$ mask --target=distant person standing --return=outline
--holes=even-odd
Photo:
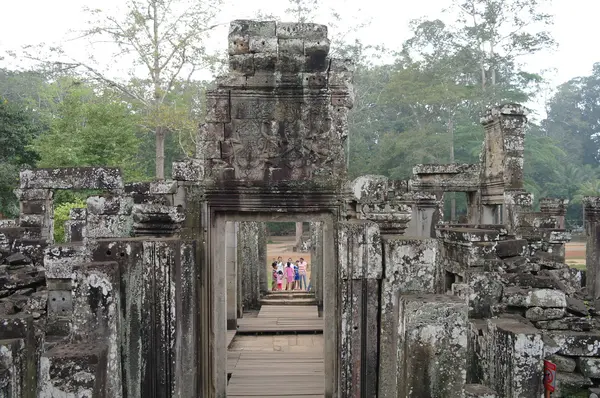
[[[278,273],[277,272],[277,262],[275,261],[273,261],[272,266],[272,281],[271,285],[272,287],[272,291],[275,291],[277,286]]]
[[[308,290],[307,279],[307,269],[308,265],[304,258],[300,258],[298,265],[300,282],[299,280],[300,288],[300,289],[304,289]]]
[[[299,265],[299,261],[298,259],[294,265],[294,290],[299,290],[300,288],[300,282]]]
[[[289,258],[285,268],[286,282],[286,290],[291,290],[293,289],[294,279],[294,269],[293,265],[292,260],[293,259]]]
[[[279,271],[282,275],[284,271],[284,264],[282,260],[282,257],[278,257],[277,260],[277,270],[279,274]]]

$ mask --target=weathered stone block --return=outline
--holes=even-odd
[[[314,40],[327,38],[327,26],[311,23],[277,23],[276,34],[279,39],[288,39],[297,38]]]
[[[523,239],[521,240],[513,240],[499,241],[496,246],[496,254],[501,258],[520,256],[524,255],[528,246],[528,242]]]
[[[340,277],[343,279],[359,279],[363,278],[376,279],[381,279],[382,273],[382,249],[380,233],[377,224],[373,222],[363,221],[351,221],[351,222],[340,223],[338,240],[340,257]]]
[[[564,331],[547,331],[547,337],[552,339],[555,344],[558,348],[557,353],[561,355],[572,356],[600,357],[600,333],[596,331],[588,332]]]
[[[553,320],[562,318],[565,314],[565,308],[549,308],[533,307],[526,310],[525,317],[530,320],[535,322],[538,321],[542,321]]]
[[[230,122],[231,118],[230,113],[230,91],[219,90],[221,91],[212,91],[207,93],[207,109],[206,122],[211,123],[226,123]]]
[[[249,53],[249,37],[246,35],[243,36],[239,35],[230,35],[228,39],[229,41],[229,55],[231,56],[236,55],[240,55]]]
[[[596,378],[600,378],[600,358],[584,357],[577,358],[577,363],[579,371],[583,376],[587,377]]]
[[[74,274],[75,289],[73,293],[73,330],[72,337],[74,341],[90,342],[95,341],[106,341],[107,354],[109,359],[106,365],[106,387],[107,395],[117,398],[122,396],[121,373],[121,329],[119,311],[120,313],[120,278],[119,267],[116,262],[107,262],[105,263],[88,263],[81,266],[75,267]]]
[[[543,289],[536,289],[532,290],[515,287],[509,287],[504,290],[504,295],[503,302],[504,302],[511,306],[520,307],[527,307],[558,308],[567,306],[565,293],[559,290]]]
[[[436,288],[440,282],[440,273],[437,267],[436,257],[437,255],[437,241],[434,239],[421,239],[397,237],[384,237],[383,241],[385,257],[385,266],[384,277],[388,282],[393,283],[393,290],[402,294],[415,293],[434,293]]]
[[[251,75],[255,72],[254,58],[254,54],[241,54],[237,55],[229,55],[229,67],[231,71],[239,73],[246,75]]]
[[[570,313],[580,316],[585,316],[589,315],[589,311],[588,307],[583,300],[578,299],[573,297],[568,297],[566,298],[567,304],[567,311]]]
[[[398,337],[398,396],[409,397],[452,397],[461,396],[466,381],[467,337],[467,307],[465,302],[456,297],[444,295],[412,295],[400,297],[400,303]]]
[[[405,238],[393,236],[383,237],[383,251],[385,255],[384,262],[385,266],[382,284],[381,295],[380,347],[397,347],[398,314],[398,294],[423,293],[435,293],[436,285],[436,275],[439,279],[439,273],[436,268],[437,243],[435,239],[425,239]],[[384,349],[380,352],[379,369],[379,396],[384,397],[397,389],[397,353],[393,350]]]
[[[106,345],[99,342],[91,343],[65,344],[54,347],[42,356],[40,362],[40,383],[39,398],[74,397],[87,397],[94,398],[109,397],[106,384],[107,380],[107,350]]]
[[[110,190],[117,190],[123,188],[123,182],[120,170],[116,168],[90,167],[83,167],[79,168],[68,168],[46,169],[24,170],[20,172],[20,189],[87,189]]]
[[[133,205],[133,200],[131,197],[121,196],[92,196],[87,198],[86,202],[87,206],[87,215],[125,215],[131,213]]]
[[[34,200],[30,201],[20,201],[21,210],[21,214],[44,214],[47,208],[48,202],[47,200]]]
[[[277,53],[278,47],[278,43],[277,38],[273,37],[255,36],[249,36],[249,51],[252,53]]]
[[[131,236],[133,228],[133,220],[131,216],[123,214],[115,215],[99,215],[89,214],[88,216],[86,228],[87,238],[92,239],[104,238],[125,237]]]
[[[267,21],[245,20],[235,20],[230,23],[229,34],[231,37],[232,35],[239,36],[258,36],[267,38],[276,36],[276,21]]]
[[[557,368],[557,372],[566,372],[570,373],[575,371],[576,363],[575,359],[568,357],[556,354],[555,354],[547,358],[549,361],[555,364]]]
[[[0,340],[0,397],[7,398],[17,397],[22,398],[36,398],[37,382],[37,363],[35,353],[35,344],[32,339],[22,338],[17,339],[6,339]]]
[[[205,175],[205,167],[203,163],[196,159],[190,159],[180,162],[174,162],[172,168],[172,179],[179,181],[200,181],[204,179]]]
[[[494,272],[481,272],[470,269],[468,276],[468,292],[469,316],[472,318],[483,318],[491,316],[491,310],[492,306],[497,304],[502,300],[503,288],[501,274]]]
[[[325,55],[325,56],[329,53],[330,47],[330,43],[329,39],[323,37],[315,40],[313,39],[304,39],[304,54],[308,56],[317,55]]]
[[[556,378],[556,389],[554,393],[552,393],[552,397],[565,398],[570,398],[584,393],[586,397],[587,387],[588,387],[593,385],[592,381],[588,378],[577,373],[557,373]]]
[[[89,259],[89,253],[86,246],[82,245],[74,244],[72,245],[64,245],[47,248],[44,253],[44,263],[46,270],[46,277],[49,279],[70,279],[72,276],[72,271],[74,266],[82,263]]]
[[[495,391],[488,387],[480,384],[466,384],[464,392],[465,393],[464,398],[499,398]]]
[[[541,333],[535,328],[515,319],[505,318],[488,320],[489,337],[487,341],[486,354],[486,363],[488,383],[501,397],[531,397],[540,396],[543,376],[543,349],[544,345]]]
[[[592,329],[593,325],[591,319],[575,317],[567,317],[565,318],[552,320],[540,321],[536,323],[536,326],[542,329],[553,330],[561,330],[584,331],[588,331]]]

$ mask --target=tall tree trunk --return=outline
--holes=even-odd
[[[165,166],[164,168],[165,154],[165,130],[158,126],[155,128],[156,140],[156,180],[164,180],[164,174]]]
[[[451,117],[448,122],[448,132],[450,136],[450,163],[455,163],[454,150],[454,123]],[[456,221],[456,193],[452,191],[451,196],[451,211],[450,218],[452,222]]]
[[[303,228],[303,222],[296,222],[296,234],[295,249],[296,251],[300,251],[301,246],[302,242]]]

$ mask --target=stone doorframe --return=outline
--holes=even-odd
[[[339,387],[339,340],[338,266],[338,257],[336,241],[338,223],[344,211],[344,203],[338,190],[311,187],[304,188],[300,185],[284,189],[257,187],[223,187],[208,191],[202,188],[200,196],[188,193],[187,214],[195,215],[200,222],[196,226],[188,225],[188,233],[203,236],[199,249],[198,296],[198,306],[196,327],[198,396],[220,398],[226,398],[227,372],[226,364],[227,358],[226,335],[227,327],[225,240],[225,227],[227,222],[246,221],[290,221],[301,220],[321,222],[323,227],[323,267],[322,272],[323,286],[324,350],[325,382],[325,397],[337,397]]]

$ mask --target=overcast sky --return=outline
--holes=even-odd
[[[551,11],[555,17],[552,33],[559,46],[557,50],[526,59],[529,69],[534,72],[549,69],[555,70],[545,74],[552,87],[574,77],[589,74],[594,62],[600,62],[600,47],[597,42],[598,34],[598,16],[600,12],[600,0],[553,0]],[[0,55],[3,49],[17,50],[20,46],[28,44],[61,42],[70,31],[84,28],[85,15],[81,12],[84,5],[104,8],[121,3],[125,0],[3,0],[0,22]],[[352,24],[359,20],[370,19],[372,24],[358,33],[362,41],[369,44],[382,44],[391,49],[397,49],[410,35],[408,24],[410,20],[426,16],[431,18],[443,16],[441,9],[448,6],[452,0],[427,0],[396,2],[385,0],[371,0],[367,2],[354,0],[335,0],[335,4],[345,4],[340,9]],[[239,18],[252,18],[259,9],[281,15],[286,2],[282,0],[231,1],[224,6],[220,20],[224,22]],[[213,47],[225,48],[227,32],[225,27],[214,32]],[[79,57],[86,55],[83,50],[72,47]],[[324,14],[315,22],[326,23],[327,18]],[[368,6],[364,9],[360,9],[362,3]],[[545,99],[541,98],[537,102],[543,103]]]

